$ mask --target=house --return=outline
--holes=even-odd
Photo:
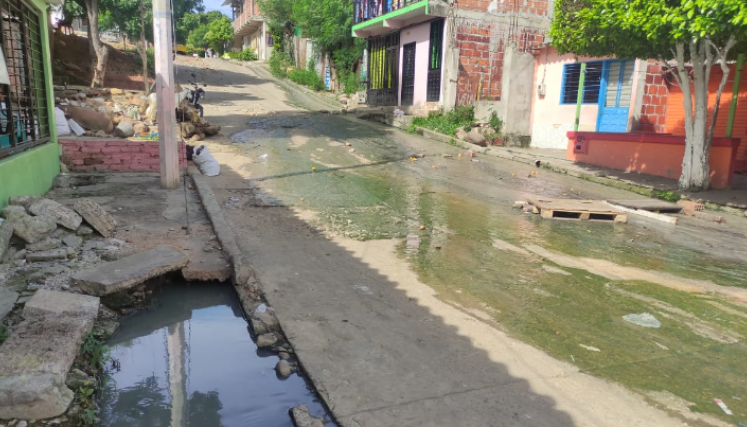
[[[531,146],[537,148],[564,149],[569,160],[627,171],[676,178],[680,177],[684,143],[684,105],[682,92],[668,69],[654,60],[576,57],[572,54],[560,55],[552,46],[544,46],[535,52],[535,65],[531,120]],[[735,65],[731,63],[729,76],[720,101],[720,112],[716,125],[711,153],[711,181],[714,188],[729,188],[734,172],[747,172],[747,73],[742,73],[732,137],[724,138],[735,77]],[[713,109],[718,85],[723,75],[719,67],[713,67],[709,86],[709,117]],[[585,78],[577,132],[574,132],[581,67],[585,63]]]
[[[54,178],[60,173],[59,147],[54,125],[54,96],[52,82],[52,74],[47,13],[47,3],[43,0],[0,0],[2,15],[0,42],[2,57],[0,64],[0,208],[7,204],[9,196],[20,195],[42,195],[51,188]]]
[[[506,124],[505,131],[512,134],[529,135],[535,51],[542,47],[552,14],[552,0],[525,0],[519,1],[475,0],[355,0],[353,35],[369,41],[364,57],[367,85],[367,104],[375,106],[400,106],[416,113],[461,105],[475,104],[478,116],[487,116],[494,110]]]
[[[259,60],[268,60],[272,52],[273,41],[268,29],[267,20],[262,16],[257,0],[226,0],[222,5],[230,5],[232,9],[232,13],[234,33],[234,38],[232,46],[233,51],[240,51],[244,49],[251,48],[257,53]]]

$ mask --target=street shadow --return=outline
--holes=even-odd
[[[261,196],[261,188],[247,184],[240,172],[224,164],[219,176],[207,178],[241,249],[244,265],[250,265],[269,303],[276,311],[286,335],[293,344],[304,370],[341,425],[382,426],[424,426],[496,427],[503,426],[575,426],[574,418],[558,408],[558,402],[534,388],[539,387],[545,390],[563,388],[548,384],[559,370],[529,363],[512,363],[511,372],[503,361],[521,358],[512,345],[484,343],[495,341],[460,324],[465,314],[423,295],[433,291],[425,286],[391,279],[387,272],[368,265],[353,250],[326,237],[290,208],[267,209],[240,201],[229,208],[230,199],[252,199]],[[244,190],[238,190],[236,183],[244,183]],[[443,318],[443,312],[458,313]]]

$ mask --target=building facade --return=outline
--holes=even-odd
[[[552,14],[552,0],[420,0],[355,0],[353,35],[368,39],[367,60],[368,105],[397,105],[410,108],[429,110],[474,104],[479,115],[485,116],[494,111],[504,120],[506,133],[529,135],[535,51],[542,47]]]
[[[223,4],[227,5],[230,4],[232,8],[234,35],[234,39],[232,43],[232,50],[236,51],[240,51],[244,49],[251,48],[257,53],[259,60],[268,60],[272,52],[273,41],[268,29],[266,19],[262,16],[257,0],[228,0]]]
[[[42,0],[0,0],[0,10],[2,14],[0,37],[0,49],[2,53],[0,64],[0,208],[6,205],[10,196],[19,195],[42,195],[51,188],[54,178],[60,173],[59,147],[54,124],[54,101],[47,11],[47,3]]]

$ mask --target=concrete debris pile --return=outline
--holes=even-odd
[[[58,135],[71,135],[101,138],[155,138],[158,134],[157,101],[155,93],[147,94],[141,91],[100,88],[89,88],[81,86],[55,86],[55,102],[59,111],[56,110]],[[177,120],[180,124],[179,136],[185,140],[197,141],[217,134],[220,130],[220,126],[214,126],[199,116],[196,109],[188,101],[189,89],[183,89],[177,85],[175,95]],[[191,125],[183,129],[182,125]]]

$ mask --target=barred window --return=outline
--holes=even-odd
[[[603,61],[595,61],[593,62],[587,62],[583,94],[583,104],[598,104],[603,67]],[[561,96],[561,104],[576,104],[577,100],[581,71],[581,63],[574,63],[564,65],[563,82]]]
[[[9,80],[8,84],[0,83],[0,159],[10,155],[49,141],[50,131],[49,111],[47,101],[46,82],[44,76],[44,64],[42,44],[42,27],[38,10],[21,0],[0,0],[0,12],[2,16],[2,28],[0,32],[0,44],[6,64]]]

